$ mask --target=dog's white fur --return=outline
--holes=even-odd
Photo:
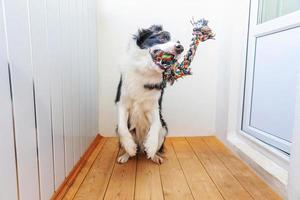
[[[156,84],[162,82],[162,70],[157,65],[153,63],[151,56],[148,52],[158,48],[170,52],[174,51],[175,42],[169,42],[157,45],[149,49],[140,49],[133,39],[128,46],[127,52],[122,61],[121,67],[122,81],[121,94],[119,102],[117,103],[118,113],[118,131],[120,142],[126,153],[117,158],[119,163],[126,163],[130,156],[135,156],[137,152],[137,145],[139,145],[141,151],[145,151],[148,157],[152,159],[154,162],[161,163],[163,159],[157,153],[163,143],[166,132],[165,128],[162,127],[159,114],[159,106],[158,101],[161,94],[160,90],[151,90],[143,88],[145,84]],[[130,121],[130,127],[128,130],[128,118]],[[131,134],[131,130],[135,129],[135,134]]]

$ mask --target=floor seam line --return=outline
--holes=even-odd
[[[191,189],[185,174],[181,164],[179,160],[176,152],[174,147],[173,140],[172,138],[171,140],[171,144],[175,154],[175,156],[183,174],[187,184],[190,191],[194,200],[195,200],[194,194],[193,193]]]
[[[136,186],[137,172],[138,158],[138,153],[137,153],[136,157],[135,160],[136,158],[135,172],[135,176],[134,189],[134,193],[133,198],[136,199]]]
[[[86,179],[86,178],[88,175],[93,166],[99,155],[102,151],[105,144],[108,140],[106,138],[102,146],[95,159],[92,163],[92,164],[88,171],[84,177],[84,178],[80,184],[77,191],[75,193],[73,197],[72,196],[72,200],[75,198],[77,194],[83,183]],[[98,143],[95,149],[98,147],[99,143]],[[103,137],[101,140],[104,139]]]
[[[219,157],[212,149],[202,137],[201,139],[208,147],[211,151],[217,158],[219,161],[220,159],[221,164],[222,162],[224,166],[237,181],[240,185],[250,196],[253,200],[255,200],[255,198],[253,196],[244,186],[232,172],[226,165]]]
[[[207,170],[205,166],[201,160],[198,156],[193,147],[190,143],[187,138],[185,138],[187,142],[191,148],[194,154],[196,155],[197,159],[202,166],[209,177],[217,189],[219,193],[224,200],[226,199],[215,182]]]
[[[116,164],[118,156],[120,152],[120,147],[119,147],[117,155],[115,161],[114,159],[114,163],[110,176],[109,177],[108,184],[106,186],[104,193],[103,199],[105,199],[105,198],[107,191],[108,188],[111,180],[111,178],[113,174]]]
[[[159,174],[161,186],[163,197],[164,200],[165,200],[164,192],[162,180],[161,175],[161,171],[160,166],[158,166]]]

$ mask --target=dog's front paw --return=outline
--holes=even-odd
[[[144,144],[146,155],[147,153],[147,157],[153,159],[157,151],[158,143],[159,142],[152,137],[148,137]]]
[[[129,158],[130,157],[128,153],[126,153],[118,157],[117,162],[118,160],[118,163],[122,164],[127,162]]]
[[[126,152],[130,155],[128,156],[132,156],[131,157],[136,155],[137,150],[137,146],[132,137],[127,136],[123,137],[125,136],[121,137],[121,143]]]

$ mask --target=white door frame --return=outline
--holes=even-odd
[[[296,105],[295,119],[294,123],[295,125],[293,133],[293,141],[291,155],[290,167],[289,171],[288,190],[288,199],[291,200],[299,200],[300,198],[300,192],[299,188],[300,182],[300,170],[299,172],[300,166],[300,72],[298,72],[298,77]]]

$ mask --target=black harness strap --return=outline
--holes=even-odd
[[[154,84],[145,84],[144,87],[145,89],[154,90],[152,89],[161,90],[165,88],[166,88],[167,84],[167,79],[165,79],[165,72],[163,72],[162,77],[163,81],[162,79],[162,82]]]
[[[144,87],[145,89],[154,90],[152,89],[161,90],[165,88],[167,84],[165,80],[162,81],[162,82],[154,84],[145,84]]]

